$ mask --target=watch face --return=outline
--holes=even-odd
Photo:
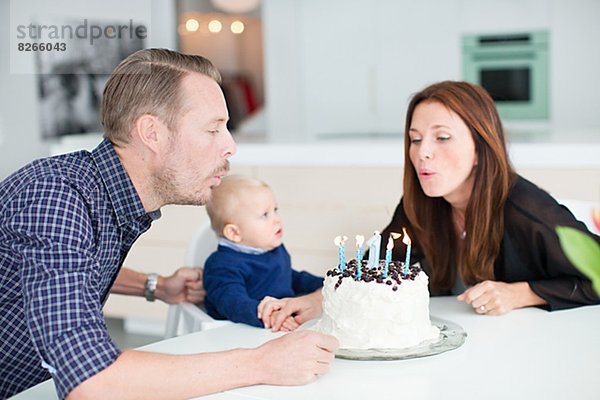
[[[144,293],[145,297],[148,301],[153,301],[155,300],[155,296],[154,296],[157,285],[158,275],[159,274],[153,273],[147,275],[147,279],[145,285],[145,289]]]

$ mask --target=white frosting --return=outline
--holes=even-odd
[[[422,271],[413,280],[402,280],[400,286],[394,281],[392,286],[384,283],[357,281],[348,276],[335,288],[340,276],[326,276],[322,290],[323,296],[323,314],[314,329],[337,337],[341,348],[355,349],[384,348],[396,349],[415,346],[426,340],[436,340],[439,335],[439,329],[431,324],[429,314],[428,276]],[[397,291],[392,289],[397,285]]]

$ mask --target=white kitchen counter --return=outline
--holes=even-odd
[[[232,164],[242,166],[400,166],[404,166],[403,147],[403,139],[377,138],[350,139],[326,139],[303,143],[254,143],[238,140],[238,151],[231,159]],[[510,156],[515,168],[559,168],[563,169],[580,168],[600,168],[600,132],[596,134],[588,133],[583,138],[589,141],[567,142],[556,141],[550,142],[517,142],[509,145]],[[98,134],[78,137],[65,137],[62,142],[51,147],[51,155],[82,149],[92,149],[102,139]],[[575,137],[581,141],[581,135]]]
[[[333,140],[304,143],[278,144],[274,143],[242,143],[238,145],[238,152],[231,159],[232,164],[240,165],[321,166],[398,166],[403,167],[404,161],[403,140],[383,140],[379,139],[368,141]],[[509,146],[509,152],[513,165],[517,168],[595,168],[600,167],[600,143],[516,143]]]

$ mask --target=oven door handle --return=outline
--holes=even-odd
[[[474,61],[494,61],[498,60],[503,61],[509,59],[512,61],[529,60],[536,60],[536,53],[529,51],[524,52],[502,52],[484,53],[472,54],[471,59]]]

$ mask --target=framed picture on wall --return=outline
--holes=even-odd
[[[102,131],[99,114],[103,88],[112,71],[126,56],[145,47],[145,35],[136,34],[142,25],[119,21],[111,23],[85,20],[61,20],[49,27],[56,27],[56,33],[61,38],[60,43],[64,43],[65,51],[36,51],[36,69],[38,81],[39,119],[43,138],[55,138],[74,134],[97,133]],[[39,43],[52,43],[41,38]],[[49,30],[45,33],[49,35],[53,32]]]

